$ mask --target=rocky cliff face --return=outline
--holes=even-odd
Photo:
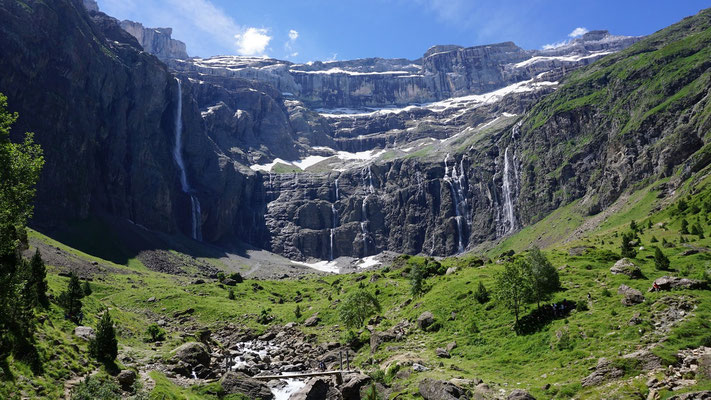
[[[280,91],[296,98],[313,108],[351,108],[378,107],[430,102],[453,97],[490,92],[513,83],[538,77],[542,73],[560,74],[590,63],[607,54],[626,48],[639,38],[610,35],[607,31],[595,31],[555,49],[530,51],[522,49],[511,42],[465,48],[457,46],[436,46],[428,50],[422,59],[414,61],[402,59],[382,59],[376,58],[346,61],[317,62],[299,65],[279,60],[243,57],[225,56],[204,59],[178,60],[169,62],[171,68],[186,73],[255,79],[268,83]]]
[[[0,17],[4,22],[0,28],[4,39],[0,43],[0,90],[11,99],[10,109],[21,113],[14,132],[34,131],[45,152],[46,164],[38,186],[35,224],[45,225],[106,214],[127,219],[148,229],[166,232],[190,232],[190,196],[181,189],[180,172],[173,156],[178,98],[178,84],[165,66],[153,56],[143,52],[134,38],[121,29],[116,20],[101,13],[88,15],[80,1],[61,0],[49,3],[38,1],[0,3]],[[203,206],[202,221],[206,240],[214,241],[229,235],[258,241],[258,215],[249,205],[259,203],[261,186],[259,177],[248,169],[241,168],[224,155],[205,133],[189,81],[184,83],[182,123],[185,129],[181,146],[187,166],[187,176],[193,178],[195,193]]]
[[[436,46],[418,61],[371,59],[301,65],[275,60],[238,57],[167,61],[180,81],[115,20],[99,12],[87,12],[79,0],[53,1],[0,2],[3,40],[0,44],[0,90],[9,96],[11,109],[21,112],[16,131],[32,130],[45,150],[47,162],[39,187],[36,224],[107,215],[127,219],[148,229],[196,237],[196,227],[206,242],[224,244],[245,242],[297,259],[371,255],[384,250],[439,255],[452,254],[509,234],[562,205],[579,200],[593,213],[600,211],[633,184],[681,170],[681,176],[709,162],[708,139],[709,36],[710,12],[704,12],[622,50],[637,40],[595,31],[562,47],[544,51],[526,51],[510,43],[476,47]],[[314,107],[346,107],[360,110],[323,110]]]
[[[185,43],[171,38],[172,32],[172,28],[146,28],[141,23],[125,20],[120,22],[120,26],[134,37],[135,37],[144,50],[155,55],[162,60],[177,59],[188,59]]]

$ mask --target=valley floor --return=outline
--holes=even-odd
[[[229,269],[216,258],[186,260],[181,274],[157,272],[135,258],[120,264],[79,251],[33,230],[29,242],[41,251],[48,264],[52,299],[65,288],[69,269],[89,281],[94,293],[84,299],[84,326],[95,327],[101,310],[108,309],[115,323],[119,342],[118,368],[136,371],[141,388],[135,398],[168,399],[240,398],[225,379],[219,380],[227,364],[248,375],[317,369],[323,359],[328,369],[339,369],[339,357],[345,357],[362,375],[346,375],[364,394],[373,386],[382,398],[420,398],[430,390],[448,390],[453,387],[472,398],[505,398],[517,388],[537,398],[670,398],[684,393],[711,389],[711,291],[695,289],[649,291],[656,279],[667,276],[697,279],[707,286],[711,269],[711,238],[680,233],[682,220],[710,235],[708,216],[711,203],[711,177],[701,174],[670,193],[664,180],[629,193],[602,218],[584,217],[576,202],[557,211],[544,220],[479,253],[437,260],[419,256],[400,256],[378,270],[337,275],[316,272],[286,279],[231,279]],[[0,394],[2,398],[62,398],[89,375],[108,380],[108,371],[87,357],[87,342],[75,334],[76,325],[64,319],[60,308],[54,304],[41,313],[38,341],[45,371],[35,375],[22,363],[9,360]],[[480,304],[473,294],[481,281],[492,292],[495,275],[506,261],[527,249],[533,242],[545,245],[544,252],[560,274],[562,288],[543,304],[568,304],[566,311],[537,313],[537,304],[527,304],[521,315],[529,322],[519,335],[513,328],[513,314],[493,299]],[[347,296],[362,288],[375,295],[383,311],[355,330],[345,329],[338,313]],[[609,271],[620,258],[621,234],[629,231],[633,219],[637,228],[636,256],[630,261],[641,269],[639,280]],[[202,341],[209,347],[210,365],[186,369],[175,350]],[[412,298],[409,270],[417,265],[436,272],[424,281],[424,294]],[[654,257],[656,245],[671,259],[671,271],[656,270]],[[148,343],[146,329],[153,322],[166,332],[165,340]],[[626,306],[623,284],[642,293],[643,302]],[[210,278],[211,273],[227,270],[227,279]],[[172,251],[172,256],[187,259],[191,257]],[[282,399],[289,390],[276,389]],[[423,323],[430,312],[432,321]]]

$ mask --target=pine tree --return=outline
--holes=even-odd
[[[475,292],[474,291],[474,296],[475,300],[481,304],[485,304],[486,303],[490,300],[490,296],[488,291],[484,285],[482,281],[479,281],[478,286]]]
[[[107,363],[113,362],[116,358],[118,353],[118,346],[113,323],[108,310],[105,310],[98,324],[96,331],[96,337],[90,342],[89,347],[91,355],[100,362]]]
[[[621,253],[622,257],[635,258],[637,253],[634,247],[631,243],[634,239],[634,234],[630,232],[631,233],[623,233],[622,236],[621,249]]]
[[[683,234],[687,234],[689,233],[688,228],[688,222],[684,217],[681,222],[681,226],[680,233]]]
[[[694,224],[691,229],[691,234],[696,235],[697,235],[699,239],[703,239],[704,237],[704,235],[703,230],[701,226],[698,222]]]
[[[301,310],[299,305],[297,304],[294,311],[295,318],[297,319],[301,318],[302,315]]]
[[[670,262],[669,260],[664,254],[659,247],[655,247],[655,253],[654,257],[655,263],[655,267],[659,270],[669,270],[670,266]]]
[[[72,272],[69,277],[70,278],[68,283],[67,290],[62,293],[59,298],[59,303],[65,310],[66,317],[77,324],[81,322],[81,312],[82,304],[81,300],[84,296],[84,292],[82,288],[78,277]]]
[[[90,281],[85,280],[82,285],[82,290],[84,294],[84,296],[90,296],[93,292],[93,291],[89,282]]]
[[[46,268],[41,256],[39,249],[37,249],[30,261],[30,272],[28,282],[28,287],[31,287],[33,294],[33,300],[44,307],[48,307],[49,303],[47,296],[48,287],[46,279]]]

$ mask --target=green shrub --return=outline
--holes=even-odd
[[[486,303],[490,300],[490,295],[488,291],[484,285],[482,281],[479,281],[477,288],[474,293],[474,296],[475,300],[481,304],[485,304]]]
[[[121,400],[121,390],[115,382],[109,378],[101,378],[94,376],[87,376],[87,378],[74,388],[71,393],[71,400]]]
[[[165,331],[160,327],[156,324],[150,324],[146,330],[146,334],[148,335],[147,341],[149,342],[153,342],[162,341],[165,339]]]

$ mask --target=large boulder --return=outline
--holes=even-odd
[[[424,312],[418,317],[417,321],[417,325],[420,329],[425,330],[431,326],[434,322],[435,321],[434,316],[431,312],[427,311],[425,312]]]
[[[708,289],[708,283],[704,281],[677,277],[664,276],[655,280],[654,283],[658,286],[659,290],[663,290],[665,291],[677,289]],[[650,292],[655,290],[653,285],[649,290]]]
[[[641,269],[636,265],[628,258],[622,258],[615,263],[610,269],[611,274],[619,274],[626,275],[633,279],[638,279],[642,277]]]
[[[468,397],[463,389],[449,382],[437,380],[429,378],[426,378],[419,382],[419,392],[425,400],[454,400],[459,399],[468,400]]]
[[[137,376],[136,372],[132,370],[122,370],[117,376],[117,380],[121,386],[125,390],[130,390],[134,384],[136,380]]]
[[[358,373],[360,374],[347,375],[344,380],[346,381],[340,388],[341,393],[344,400],[360,400],[360,394],[361,388],[365,386],[370,382],[371,378],[367,375],[362,374]]]
[[[319,378],[313,378],[303,387],[289,397],[289,400],[322,400],[326,399],[329,393],[330,386],[323,379]]]
[[[638,290],[630,287],[626,285],[622,284],[618,289],[617,293],[623,295],[623,297],[621,300],[622,304],[626,306],[630,306],[642,303],[645,299],[644,295]]]
[[[201,365],[208,368],[210,364],[210,356],[208,348],[205,344],[197,342],[190,342],[182,345],[174,350],[172,358],[175,362],[181,362],[186,364],[192,368]]]
[[[82,326],[77,326],[74,331],[75,336],[76,336],[84,340],[88,341],[92,339],[95,339],[96,336],[95,331],[92,327]]]
[[[320,322],[320,318],[318,312],[317,312],[304,321],[304,326],[309,327],[315,326]]]
[[[250,399],[272,400],[274,397],[271,391],[267,385],[260,381],[250,377],[243,373],[237,372],[229,371],[224,374],[221,380],[221,385],[226,394],[241,394]]]
[[[536,399],[532,395],[525,391],[520,389],[517,389],[513,391],[508,395],[507,400],[534,400]]]

